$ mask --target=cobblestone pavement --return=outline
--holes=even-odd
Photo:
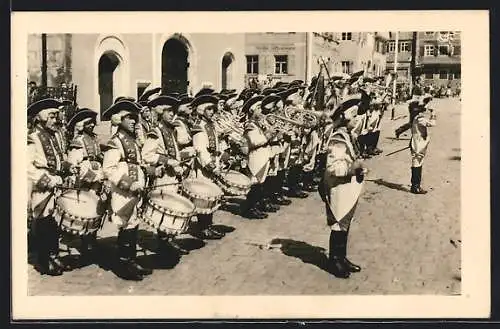
[[[370,170],[351,230],[348,251],[351,260],[361,265],[363,270],[347,280],[337,279],[324,270],[329,233],[325,220],[324,207],[317,193],[313,193],[306,199],[294,199],[293,203],[264,220],[247,220],[229,211],[217,211],[215,222],[229,233],[220,241],[208,241],[204,246],[190,236],[181,237],[187,248],[193,249],[188,256],[176,257],[154,253],[155,243],[152,232],[146,227],[142,227],[140,246],[146,250],[139,253],[141,259],[156,269],[154,273],[140,282],[125,281],[115,276],[109,268],[110,255],[116,231],[112,225],[107,223],[100,234],[101,262],[68,272],[59,277],[40,276],[29,266],[29,295],[229,295],[366,294],[460,294],[460,246],[450,242],[460,240],[460,104],[459,99],[435,99],[439,125],[431,131],[431,143],[423,168],[423,186],[430,191],[427,195],[416,196],[409,193],[410,157],[408,150],[387,157],[383,155],[408,145],[408,133],[394,140],[394,129],[407,120],[405,105],[397,106],[396,120],[390,121],[390,113],[385,113],[379,146],[384,149],[384,154],[366,161]]]

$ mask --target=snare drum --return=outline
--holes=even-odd
[[[225,174],[218,177],[216,181],[219,187],[223,190],[226,195],[235,196],[243,196],[247,195],[251,188],[251,181],[248,177],[241,173],[236,171],[230,170]]]
[[[91,234],[99,230],[102,224],[103,214],[100,214],[98,210],[100,199],[95,193],[88,191],[77,191],[71,190],[65,192],[56,199],[54,217],[63,231],[80,236]]]
[[[143,220],[151,227],[169,235],[175,235],[185,233],[189,226],[190,220],[194,213],[195,207],[190,200],[176,193],[168,191],[164,191],[160,192],[154,192],[149,195],[147,203],[144,208],[142,215]]]
[[[224,194],[222,190],[215,184],[207,180],[203,179],[192,178],[183,180],[181,190],[182,190],[182,194],[191,200],[195,207],[195,214],[210,214],[216,211],[220,206],[221,202],[220,202]]]

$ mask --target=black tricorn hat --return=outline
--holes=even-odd
[[[282,87],[287,87],[291,84],[289,83],[280,81],[276,83],[273,87],[273,89],[279,88]]]
[[[305,89],[307,87],[304,82],[305,81],[299,80],[295,80],[293,81],[289,84],[289,88],[296,87],[300,89]]]
[[[179,106],[182,105],[189,104],[195,99],[192,97],[188,96],[184,96],[179,99]]]
[[[111,106],[106,110],[102,113],[103,120],[109,120],[115,114],[119,113],[120,111],[124,111],[136,117],[138,117],[139,114],[142,108],[140,107],[138,103],[127,100],[122,100],[124,101],[119,101]]]
[[[290,88],[278,93],[278,94],[283,100],[283,101],[285,100],[291,95],[298,92],[300,89],[297,87],[293,87],[291,88]]]
[[[282,99],[281,98],[281,97],[275,94],[270,94],[262,99],[261,107],[262,111],[263,114],[267,114],[271,112],[270,110],[266,108],[266,105],[273,103],[275,103]]]
[[[220,94],[224,94],[224,95],[228,94],[232,94],[236,92],[236,89],[222,89],[220,92]]]
[[[157,87],[146,91],[140,96],[138,100],[141,101],[148,101],[148,98],[153,95],[161,92],[161,87]]]
[[[114,104],[115,104],[121,101],[127,101],[134,102],[136,101],[135,98],[128,96],[120,96],[115,99]]]
[[[164,105],[166,106],[177,107],[179,104],[179,100],[173,97],[169,96],[160,96],[148,102],[148,107],[154,108],[153,107]]]
[[[171,92],[163,94],[160,96],[167,96],[171,97],[179,99],[178,98],[181,96],[180,93],[176,92]]]
[[[195,108],[198,106],[205,104],[210,104],[217,105],[219,98],[211,94],[203,94],[193,98],[195,99],[191,101],[191,105],[194,109]]]
[[[356,72],[351,75],[351,78],[358,78],[364,74],[364,70],[362,70],[357,72]]]
[[[27,108],[27,113],[28,117],[33,117],[37,115],[40,112],[44,110],[53,108],[57,109],[62,106],[63,106],[63,103],[55,99],[51,98],[46,98],[48,99],[43,99],[33,103]]]
[[[268,88],[264,89],[261,93],[261,95],[266,96],[273,94],[277,94],[279,91],[277,89],[273,88]]]
[[[265,96],[259,95],[258,96],[252,97],[246,101],[241,110],[241,112],[247,115],[250,108],[252,106],[258,102],[263,100]]]
[[[73,115],[70,119],[67,124],[69,131],[72,131],[77,123],[88,118],[93,118],[94,120],[97,116],[97,112],[87,108],[82,108]]]
[[[195,95],[195,99],[200,96],[205,95],[210,95],[214,93],[215,91],[214,89],[210,88],[203,88]]]
[[[343,113],[348,109],[354,106],[359,106],[362,101],[361,98],[355,97],[356,98],[351,98],[346,100],[337,106],[332,115],[332,119],[334,120],[336,119]],[[356,114],[364,114],[359,112],[359,107],[358,109],[358,113]]]

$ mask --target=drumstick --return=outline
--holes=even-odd
[[[178,185],[181,183],[177,182],[175,183],[168,183],[155,185],[147,188],[148,189],[152,189],[160,187],[169,186]]]
[[[60,195],[59,198],[66,198],[72,200],[76,200],[80,203],[87,203],[87,201],[83,201],[78,198],[76,198],[66,195]]]

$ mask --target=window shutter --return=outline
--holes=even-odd
[[[424,56],[425,54],[425,46],[421,46],[420,49],[420,56]]]
[[[461,55],[461,45],[455,45],[454,48],[453,55]]]
[[[296,63],[295,54],[288,54],[288,74],[293,75],[297,74],[295,69]]]

